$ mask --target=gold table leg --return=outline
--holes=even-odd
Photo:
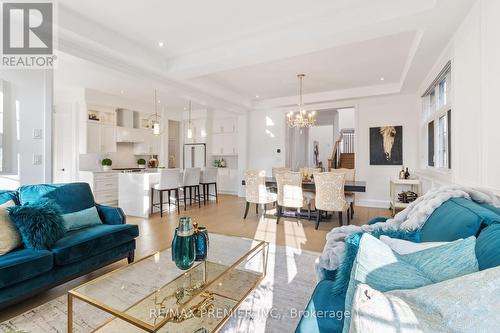
[[[73,331],[73,298],[71,294],[69,293],[68,292],[67,299],[68,304],[67,308],[68,312],[67,313],[67,331],[68,333],[72,333]]]

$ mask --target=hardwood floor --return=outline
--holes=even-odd
[[[199,209],[197,205],[188,208],[186,212],[181,209],[181,215],[189,215],[200,225],[206,226],[210,233],[217,233],[263,240],[276,244],[290,246],[298,249],[321,252],[324,246],[326,234],[334,227],[339,225],[336,215],[330,221],[322,222],[318,230],[314,230],[315,222],[293,218],[282,217],[278,226],[274,215],[275,209],[270,206],[264,217],[261,208],[258,215],[255,211],[255,205],[251,206],[247,219],[243,219],[245,200],[236,196],[224,195],[219,195],[219,203],[211,202]],[[162,219],[158,213],[147,219],[129,217],[127,222],[139,225],[140,235],[137,240],[136,260],[169,247],[179,217],[173,205],[170,213],[164,213]],[[126,259],[113,264],[45,292],[20,303],[0,311],[0,323],[55,298],[65,294],[69,290],[83,283],[114,269],[127,264]],[[376,208],[355,207],[355,216],[351,223],[358,225],[364,224],[371,218],[377,216],[389,216],[389,210]]]

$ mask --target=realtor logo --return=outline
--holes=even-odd
[[[2,67],[6,68],[52,68],[54,59],[53,52],[53,43],[54,39],[53,28],[53,21],[54,15],[52,2],[2,2]]]

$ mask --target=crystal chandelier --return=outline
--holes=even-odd
[[[314,126],[316,121],[316,111],[308,111],[304,109],[303,98],[303,91],[302,87],[303,85],[302,81],[306,74],[298,74],[297,76],[300,82],[300,88],[299,93],[300,99],[298,111],[290,111],[287,115],[287,122],[289,127],[293,127],[302,128]]]

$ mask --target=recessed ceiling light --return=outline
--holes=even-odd
[[[124,90],[122,90],[119,92],[123,95],[124,94]]]
[[[164,46],[164,42],[163,41],[159,41],[158,44],[159,47],[163,47]]]
[[[260,96],[259,95],[255,95],[255,97],[257,100]]]
[[[386,79],[384,77],[380,77],[380,81],[384,81]]]
[[[187,107],[184,107],[184,110],[187,110]]]
[[[157,103],[160,104],[161,102],[161,100],[158,100]]]

